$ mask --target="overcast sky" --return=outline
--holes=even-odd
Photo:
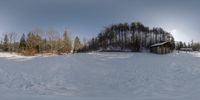
[[[81,37],[89,38],[98,34],[104,27],[112,24],[113,23],[126,22],[130,23],[132,22],[139,21],[146,25],[150,27],[161,27],[165,30],[172,33],[175,37],[176,40],[189,41],[193,40],[196,41],[200,41],[200,15],[199,11],[200,7],[200,0],[137,0],[0,0],[0,33],[9,32],[16,32],[20,34],[30,31],[34,28],[40,28],[47,29],[52,27],[62,31],[66,28],[70,31],[73,37],[77,35]]]

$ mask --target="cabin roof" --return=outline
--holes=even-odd
[[[193,48],[180,48],[180,50],[187,51],[193,51]]]
[[[160,46],[165,44],[168,43],[167,41],[165,42],[157,43],[150,46],[153,47]]]

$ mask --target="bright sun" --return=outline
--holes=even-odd
[[[184,39],[185,43],[187,41],[187,37],[183,34],[180,34],[180,31],[176,30],[178,29],[173,29],[172,31],[171,29],[171,34],[174,36],[176,41],[183,41]]]
[[[177,32],[176,28],[175,30],[174,28],[171,32],[172,34],[176,34]]]
[[[181,39],[180,40],[181,37],[178,33],[177,29],[173,29],[172,31],[171,29],[171,34],[176,38],[174,39],[180,41]]]

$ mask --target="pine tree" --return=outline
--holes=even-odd
[[[8,36],[9,35],[5,34],[4,41],[4,46],[3,44],[4,51],[8,51],[9,47],[8,49],[9,44],[8,46],[9,39],[8,41]]]
[[[79,36],[77,36],[74,41],[74,52],[76,52],[82,48],[82,45],[79,38],[77,37]]]
[[[23,34],[20,40],[20,45],[19,46],[20,50],[25,50],[26,49],[26,45],[25,34]]]

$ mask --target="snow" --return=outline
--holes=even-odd
[[[151,46],[152,47],[163,45],[169,42],[160,42],[162,43],[157,43]]]
[[[1,51],[0,56],[0,58],[4,58],[13,59],[24,59],[22,58],[30,59],[34,57],[35,56],[21,56],[15,53],[2,53]]]
[[[196,52],[184,53],[186,52],[176,52],[165,55],[160,55],[148,53],[130,53],[121,52],[123,53],[103,52],[92,52],[88,53],[70,54],[59,56],[54,55],[50,56],[45,56],[39,55],[31,57],[18,56],[17,54],[4,53],[0,53],[0,100],[67,100],[123,100],[121,99],[130,100],[197,100],[200,96],[200,53]]]
[[[180,48],[181,51],[193,51],[193,48]]]

